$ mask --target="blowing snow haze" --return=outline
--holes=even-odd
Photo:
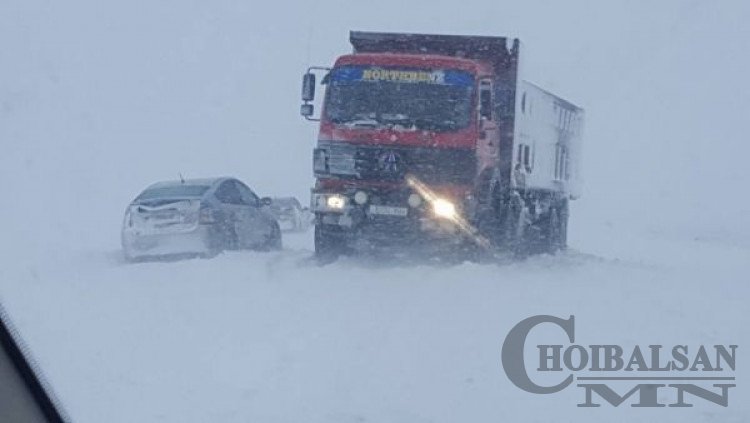
[[[525,77],[586,109],[583,155],[584,195],[573,203],[569,245],[582,255],[664,267],[682,265],[708,268],[700,281],[685,268],[655,275],[640,267],[627,268],[609,293],[634,310],[642,306],[627,288],[635,277],[642,292],[661,285],[656,297],[665,298],[684,288],[683,277],[697,293],[682,300],[697,307],[703,295],[716,309],[735,310],[748,291],[728,295],[747,274],[750,254],[750,176],[747,119],[750,114],[750,58],[750,3],[691,1],[505,1],[357,2],[127,1],[123,2],[6,0],[0,2],[0,177],[6,190],[0,205],[0,294],[59,391],[79,421],[98,421],[122,398],[136,401],[140,397],[117,383],[134,368],[99,361],[99,371],[87,370],[87,349],[100,358],[112,352],[112,363],[131,363],[111,333],[118,324],[148,330],[155,321],[178,323],[164,329],[174,344],[163,344],[155,333],[146,337],[167,355],[193,332],[187,321],[208,332],[215,328],[186,311],[206,304],[222,309],[221,293],[252,297],[244,283],[252,278],[280,309],[297,308],[300,320],[324,326],[319,339],[293,317],[276,321],[261,312],[272,309],[259,302],[250,317],[238,314],[246,308],[230,298],[220,323],[257,318],[251,329],[276,328],[263,357],[273,362],[279,355],[301,363],[325,356],[321,338],[337,343],[342,332],[363,345],[409,338],[409,330],[394,326],[392,333],[364,323],[365,337],[356,322],[379,310],[378,305],[357,303],[371,294],[390,307],[406,298],[424,297],[424,314],[440,319],[438,309],[455,296],[468,308],[455,310],[459,323],[441,321],[459,337],[475,302],[487,306],[476,313],[499,308],[483,299],[483,293],[506,294],[489,282],[498,272],[469,263],[452,270],[425,269],[430,278],[407,269],[368,269],[336,263],[369,284],[335,285],[322,269],[309,270],[314,280],[341,294],[330,297],[294,282],[308,271],[297,269],[310,252],[309,238],[292,238],[278,262],[260,255],[227,254],[213,260],[129,267],[120,262],[120,227],[126,205],[145,187],[156,181],[219,176],[236,176],[264,196],[295,196],[306,205],[313,182],[311,155],[318,127],[299,117],[300,78],[309,65],[327,65],[349,50],[349,30],[507,36],[522,39]],[[509,297],[502,331],[527,314],[573,314],[562,303],[583,305],[579,298],[620,272],[614,263],[599,264],[575,258],[548,257],[510,266],[510,276],[529,283]],[[547,280],[560,272],[569,284],[585,279],[574,294],[554,284],[564,301],[516,307],[542,295]],[[249,341],[233,349],[185,353],[196,360],[213,351],[228,363],[239,363],[245,351],[259,346]],[[250,397],[283,410],[279,397],[265,391],[236,393],[227,387],[227,404]],[[187,393],[122,420],[149,420],[192,397]],[[482,343],[468,345],[496,355],[503,332],[486,331]],[[428,280],[445,289],[445,298],[412,284],[404,294],[397,282]],[[408,414],[384,415],[361,394],[363,414],[398,421],[410,420]],[[432,415],[488,421],[495,414],[453,414],[443,405]],[[453,285],[467,273],[478,280],[476,294],[467,294]],[[653,308],[673,312],[666,322],[678,326],[684,307],[656,303]],[[87,409],[90,394],[100,389],[110,395],[100,408]],[[204,294],[204,283],[221,274],[229,279],[218,291]],[[275,390],[295,386],[297,373],[272,378]],[[134,371],[152,383],[144,385],[154,396],[171,386]],[[121,320],[120,314],[133,311],[156,318],[138,323]],[[340,385],[351,388],[357,375],[374,376],[351,363],[351,377]],[[415,317],[405,311],[394,311],[394,319],[379,322],[383,327]],[[746,327],[747,316],[733,314],[715,319]],[[702,282],[718,274],[726,277],[711,293]],[[744,338],[715,340],[750,347],[747,329],[740,330]],[[605,311],[612,303],[588,308],[589,322]],[[338,358],[357,355],[359,346],[351,344]],[[386,380],[399,383],[399,372],[385,369]],[[277,415],[239,411],[235,418]],[[64,360],[56,356],[57,342],[67,345]],[[317,393],[323,404],[339,391]],[[403,408],[431,403],[420,396]],[[492,319],[504,321],[492,313],[483,316],[484,330]],[[697,324],[702,335],[713,333],[713,326]],[[364,356],[389,369],[367,348]],[[301,359],[310,344],[319,355]],[[279,333],[303,340],[284,344]],[[154,281],[136,291],[132,281]],[[292,373],[296,366],[283,361],[278,366]],[[80,370],[93,386],[74,379]],[[520,404],[539,406],[538,398],[525,399]],[[82,303],[85,314],[69,314]],[[196,377],[212,375],[206,365]],[[129,341],[141,342],[134,328]],[[335,320],[323,307],[335,307]],[[300,389],[316,390],[309,380]],[[385,292],[374,288],[387,279]],[[236,336],[226,325],[226,340]],[[500,367],[494,355],[485,362]],[[454,392],[431,392],[449,398]]]

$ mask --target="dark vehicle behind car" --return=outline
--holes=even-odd
[[[279,197],[273,198],[270,207],[271,211],[278,221],[280,226],[283,231],[305,231],[311,226],[312,215],[307,207],[303,207],[296,197]]]

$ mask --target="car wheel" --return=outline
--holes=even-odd
[[[234,228],[224,224],[218,224],[212,228],[210,236],[208,248],[210,257],[216,255],[220,252],[226,250],[233,250],[237,249],[238,242],[238,238]]]
[[[224,249],[229,250],[235,250],[239,249],[239,245],[238,238],[236,231],[234,227],[227,227],[225,231]]]
[[[268,236],[264,244],[262,249],[265,251],[274,251],[282,249],[282,237],[280,227],[277,222],[272,225],[271,233]]]

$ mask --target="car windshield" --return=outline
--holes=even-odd
[[[175,185],[173,186],[165,186],[149,188],[140,194],[135,200],[138,201],[168,198],[199,198],[211,187],[203,185]]]
[[[326,106],[326,116],[331,122],[356,127],[364,127],[443,131],[451,131],[466,127],[470,122],[473,78],[468,72],[453,70],[438,70],[391,68],[374,68],[366,66],[342,66],[331,71]]]

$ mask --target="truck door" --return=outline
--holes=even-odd
[[[480,80],[479,85],[479,91],[477,108],[478,126],[478,134],[477,147],[480,172],[486,168],[490,167],[494,167],[497,162],[499,148],[499,129],[493,106],[494,104],[492,80],[488,78]]]

